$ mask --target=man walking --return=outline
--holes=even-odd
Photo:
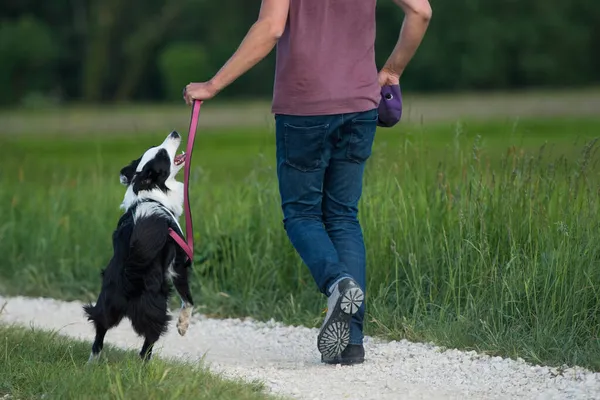
[[[184,95],[186,102],[210,99],[261,60],[277,45],[276,68],[272,111],[275,115],[277,172],[285,230],[292,244],[310,271],[320,291],[329,298],[327,312],[316,343],[324,363],[361,364],[365,357],[363,343],[364,295],[366,288],[366,259],[362,230],[357,216],[365,165],[370,155],[377,125],[390,126],[378,113],[382,87],[398,85],[400,77],[419,46],[427,28],[432,13],[428,0],[393,0],[406,14],[396,46],[382,69],[377,71],[374,52],[376,0],[263,0],[258,18],[235,53],[213,78],[206,82],[187,84]]]

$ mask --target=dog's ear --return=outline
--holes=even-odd
[[[122,168],[120,172],[120,181],[122,185],[128,186],[131,182],[141,159],[141,157],[136,160],[134,160],[128,165]]]
[[[155,156],[143,166],[142,170],[138,173],[133,186],[134,193],[145,190],[150,190],[154,188],[159,188],[164,191],[168,190],[165,183],[170,173],[171,162],[168,154],[165,149],[160,149]]]

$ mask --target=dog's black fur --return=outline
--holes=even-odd
[[[148,150],[146,154],[120,170],[121,182],[128,187],[123,205],[125,209],[112,236],[113,255],[108,265],[102,272],[102,288],[95,305],[88,304],[84,306],[84,311],[95,326],[96,335],[89,361],[98,357],[103,347],[104,338],[108,330],[118,325],[124,317],[129,318],[135,332],[145,339],[139,355],[145,360],[151,359],[153,345],[167,330],[171,318],[168,314],[168,302],[171,292],[170,279],[182,300],[182,313],[178,322],[179,334],[185,334],[193,302],[188,283],[191,262],[177,243],[169,236],[168,227],[183,237],[177,219],[181,213],[181,184],[173,178],[182,166],[174,163],[174,152],[179,144],[179,135],[175,132],[170,134],[162,145]],[[138,168],[143,160],[144,166]],[[176,141],[175,145],[168,140]],[[166,148],[172,151],[170,155]]]

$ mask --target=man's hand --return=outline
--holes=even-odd
[[[211,99],[219,92],[218,88],[210,81],[207,82],[189,83],[185,88],[183,97],[187,105],[191,105],[193,102],[193,100],[198,100],[202,101]]]
[[[398,85],[399,83],[399,75],[396,73],[384,67],[379,73],[378,76],[379,85],[381,86],[392,85]]]

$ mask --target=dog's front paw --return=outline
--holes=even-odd
[[[184,336],[188,330],[193,307],[190,305],[186,305],[180,310],[179,319],[178,317],[177,327],[178,333],[182,336]]]

